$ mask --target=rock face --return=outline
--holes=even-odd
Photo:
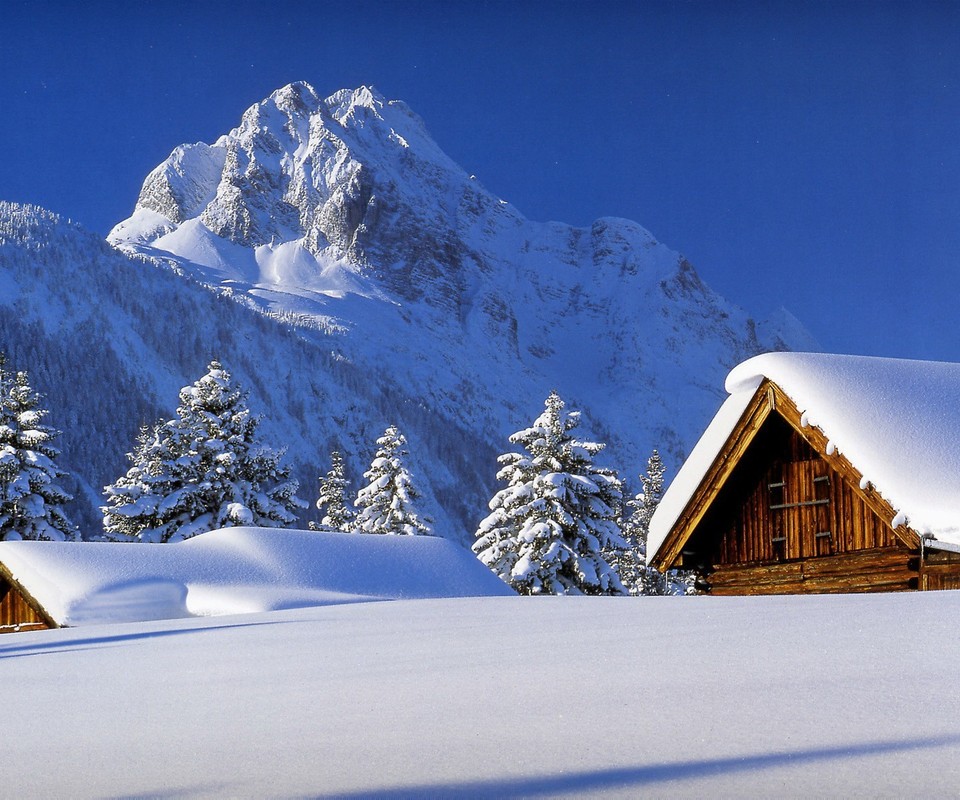
[[[496,450],[508,450],[507,436],[536,417],[551,388],[584,413],[584,430],[609,444],[607,461],[627,476],[636,475],[654,446],[676,467],[718,405],[727,369],[764,349],[809,349],[813,343],[800,324],[782,310],[772,323],[757,322],[704,285],[691,265],[634,222],[606,217],[587,228],[529,221],[452,162],[433,142],[420,119],[402,102],[388,100],[372,89],[343,90],[323,100],[304,82],[280,89],[245,112],[238,127],[212,144],[181,145],[146,178],[133,215],[110,232],[109,241],[127,252],[158,258],[207,286],[298,326],[302,334],[351,364],[424,415],[455,421]],[[496,466],[473,464],[469,453],[449,453],[432,469],[431,481],[464,474],[456,462],[471,463],[470,475],[489,470],[491,487]]]

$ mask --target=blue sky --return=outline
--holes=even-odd
[[[758,316],[786,305],[830,351],[960,360],[957,302],[960,279],[960,3],[480,2],[96,2],[80,3],[6,0],[0,24],[0,199],[42,204],[102,234],[131,211],[144,176],[180,142],[211,141],[237,124],[244,109],[287,82],[306,79],[322,94],[367,83],[412,106],[448,155],[530,218],[586,225],[601,215],[632,218],[689,258],[709,285]]]

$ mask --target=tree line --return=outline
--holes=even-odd
[[[651,454],[639,494],[625,499],[617,471],[596,465],[593,460],[605,445],[579,438],[580,412],[566,410],[563,400],[553,391],[533,424],[508,438],[523,451],[500,455],[497,479],[505,485],[489,502],[489,514],[479,523],[472,549],[480,561],[521,594],[680,594],[694,591],[690,575],[661,575],[646,565],[646,541],[650,520],[663,492],[664,465],[656,450]],[[103,538],[115,541],[162,543],[182,540],[209,531],[231,526],[292,527],[307,504],[297,496],[299,485],[283,462],[284,451],[264,444],[257,433],[260,419],[247,407],[247,392],[237,386],[223,365],[213,360],[201,378],[180,390],[176,417],[142,428],[128,457],[130,469],[104,489]],[[42,422],[48,413],[24,372],[11,372],[0,354],[0,539],[80,540],[62,508],[72,498],[58,485],[67,475],[56,466],[58,432]],[[416,505],[421,494],[407,465],[406,438],[394,424],[376,442],[376,451],[354,500],[349,500],[343,455],[333,450],[330,470],[320,478],[316,506],[323,516],[313,530],[405,535],[431,535],[431,520],[423,518]]]

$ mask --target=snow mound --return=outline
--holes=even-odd
[[[0,543],[0,561],[59,624],[69,626],[270,611],[279,609],[378,600],[510,595],[514,593],[472,555],[451,542],[435,537],[402,537],[238,527],[214,531],[174,544],[148,544],[21,541]]]
[[[858,356],[808,353],[769,353],[749,359],[731,370],[725,384],[729,396],[667,491],[651,523],[648,552],[656,552],[698,486],[756,390],[766,377],[778,385],[796,404],[806,424],[818,427],[828,439],[833,450],[842,454],[896,511],[895,519],[921,534],[931,534],[945,543],[960,544],[960,492],[956,483],[960,470],[960,364]]]

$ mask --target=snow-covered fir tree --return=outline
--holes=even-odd
[[[627,516],[622,525],[623,536],[629,547],[617,553],[617,566],[622,580],[631,595],[663,594],[663,580],[659,572],[647,566],[646,550],[650,521],[663,495],[665,467],[656,448],[648,460],[646,473],[639,476],[641,491],[625,502]]]
[[[177,417],[141,431],[135,450],[127,456],[132,464],[126,475],[104,489],[108,504],[103,507],[105,531],[113,538],[131,537],[144,542],[164,542],[180,540],[217,528],[243,525],[274,527],[290,526],[305,504],[296,497],[297,482],[289,478],[289,469],[281,464],[282,452],[258,443],[256,432],[259,419],[252,415],[246,404],[247,393],[234,386],[229,372],[214,360],[203,377],[180,391]]]
[[[415,503],[420,495],[404,462],[409,453],[405,448],[406,439],[396,426],[391,425],[377,441],[378,448],[370,467],[363,475],[368,484],[359,491],[354,504],[358,510],[354,526],[356,530],[368,533],[413,535],[431,533],[416,511]]]
[[[545,401],[545,410],[531,427],[513,434],[509,439],[527,452],[502,454],[497,478],[508,484],[489,501],[490,514],[480,523],[473,548],[479,559],[521,594],[623,594],[625,590],[613,566],[605,559],[603,552],[626,547],[617,524],[622,498],[621,482],[614,471],[594,465],[593,458],[605,445],[576,439],[573,433],[580,423],[579,411],[564,412],[564,403],[555,391]]]
[[[51,443],[60,433],[42,422],[48,412],[41,407],[42,397],[30,387],[27,373],[19,372],[14,376],[7,372],[5,358],[0,354],[0,540],[18,540],[22,539],[64,541],[77,538],[76,532],[61,507],[72,499],[57,483],[68,474],[57,466],[58,451]]]
[[[339,451],[334,450],[331,454],[331,469],[319,481],[319,496],[315,506],[324,514],[319,527],[341,531],[349,531],[354,518],[354,514],[347,504],[346,493],[349,482],[345,476],[345,467],[342,455]],[[311,523],[312,530],[318,528]]]
[[[623,525],[624,537],[630,546],[628,550],[621,553],[621,577],[632,595],[697,595],[695,572],[687,570],[673,570],[663,573],[647,565],[647,545],[650,523],[663,495],[665,468],[658,451],[654,450],[648,461],[646,473],[639,475],[642,489],[636,496],[627,502],[629,516]]]
[[[659,452],[655,448],[648,460],[646,474],[640,476],[642,490],[634,499],[633,517],[642,553],[646,556],[646,545],[649,532],[650,522],[663,496],[665,467]]]

